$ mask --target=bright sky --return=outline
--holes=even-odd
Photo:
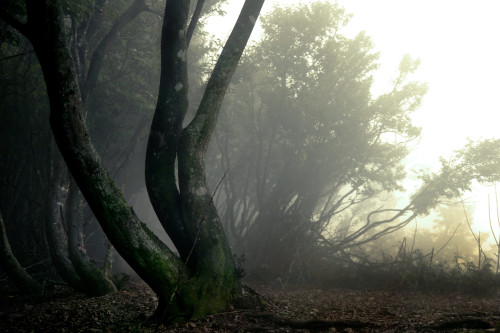
[[[381,85],[388,81],[402,56],[407,53],[421,59],[421,66],[418,71],[418,79],[429,84],[429,91],[425,98],[422,106],[415,115],[414,122],[422,128],[422,138],[409,160],[409,167],[427,166],[436,168],[439,156],[449,157],[453,150],[463,147],[468,137],[474,140],[483,138],[500,137],[500,60],[500,45],[499,41],[500,23],[497,16],[500,12],[500,1],[492,0],[465,1],[461,0],[422,0],[418,1],[402,0],[340,0],[337,2],[354,15],[349,28],[353,31],[365,30],[374,41],[376,50],[381,52],[381,68],[378,74]],[[475,186],[472,194],[467,196],[465,200],[475,203],[474,224],[482,230],[489,230],[488,213],[488,192],[494,204],[494,191],[492,187]]]
[[[384,89],[396,72],[400,61],[404,54],[409,54],[414,58],[420,58],[421,62],[417,77],[421,81],[428,83],[429,89],[422,106],[415,114],[414,123],[423,128],[421,141],[409,158],[409,167],[424,167],[437,168],[439,156],[449,157],[453,151],[464,146],[468,138],[474,139],[500,137],[500,21],[497,17],[500,13],[500,0],[479,0],[475,1],[455,0],[337,0],[338,3],[354,15],[344,34],[353,35],[363,30],[371,37],[375,45],[375,50],[381,53],[381,67],[376,76],[376,89]],[[489,230],[487,203],[488,191],[494,200],[494,192],[492,187],[481,187],[477,186],[467,200],[476,204],[473,222],[483,230]],[[274,4],[293,4],[301,0],[266,0],[264,11],[271,9]],[[231,1],[239,10],[243,1]],[[237,14],[231,16],[236,19]]]

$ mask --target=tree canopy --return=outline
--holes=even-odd
[[[427,89],[425,84],[411,81],[411,75],[418,67],[418,61],[404,56],[390,91],[380,96],[372,96],[371,89],[378,58],[369,39],[363,32],[351,39],[344,36],[341,29],[350,21],[343,9],[328,2],[316,2],[295,7],[276,7],[262,19],[263,34],[261,38],[248,52],[233,81],[232,92],[226,101],[213,153],[220,157],[221,165],[217,177],[228,171],[220,197],[224,220],[237,248],[246,253],[248,260],[258,266],[278,267],[277,262],[289,266],[294,259],[293,250],[286,254],[289,249],[318,243],[325,233],[350,235],[360,228],[353,225],[349,232],[342,233],[338,230],[342,212],[350,212],[356,205],[385,191],[400,189],[400,183],[405,177],[403,161],[409,150],[409,144],[419,136],[420,130],[411,123],[411,115],[418,107]]]

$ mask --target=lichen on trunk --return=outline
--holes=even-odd
[[[162,33],[162,63],[158,102],[151,128],[146,159],[146,183],[153,206],[161,222],[179,251],[180,257],[170,249],[140,221],[104,167],[90,140],[82,114],[82,101],[73,62],[67,46],[60,2],[53,0],[27,1],[27,24],[13,21],[14,26],[30,40],[40,62],[47,88],[51,108],[50,121],[57,145],[75,181],[110,241],[121,255],[160,298],[155,317],[165,322],[183,321],[220,311],[226,308],[239,290],[239,279],[231,251],[205,179],[204,159],[207,145],[213,131],[222,99],[252,30],[264,0],[246,0],[237,22],[215,67],[196,116],[186,130],[182,127],[188,104],[188,90],[186,53],[187,49],[186,32],[189,4],[189,0],[167,0]],[[175,165],[178,157],[179,188],[177,187]]]

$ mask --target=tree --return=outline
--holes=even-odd
[[[93,295],[100,295],[116,290],[106,271],[103,272],[87,254],[83,234],[83,213],[78,186],[70,186],[68,173],[59,153],[50,151],[44,156],[47,150],[36,147],[32,144],[32,151],[38,153],[43,160],[42,165],[50,166],[46,169],[47,174],[42,174],[37,170],[40,181],[35,183],[33,187],[40,185],[42,194],[38,199],[45,212],[46,232],[53,264],[64,281],[77,290]],[[103,60],[113,45],[119,34],[135,16],[146,9],[145,2],[137,0],[131,3],[129,7],[112,22],[102,14],[104,9],[122,11],[120,4],[107,5],[105,1],[89,1],[82,3],[66,3],[65,12],[71,27],[71,33],[69,37],[73,57],[78,66],[78,81],[85,101],[90,97],[101,71]],[[16,12],[21,17],[25,9],[21,3],[9,2],[9,11]],[[120,170],[125,163],[117,160],[110,171],[117,178],[121,178]],[[129,156],[130,146],[134,147],[136,140],[131,140],[130,144],[122,145],[123,156]],[[91,123],[101,115],[97,112],[85,113],[85,118]],[[19,38],[13,34],[9,41],[12,49]],[[48,129],[43,122],[36,130],[46,134]],[[145,120],[136,123],[139,129],[145,127]],[[52,147],[51,140],[46,140],[42,147]],[[26,188],[25,184],[8,184],[15,187]],[[99,137],[95,141],[98,145],[106,146]],[[43,214],[34,216],[33,220],[43,219]],[[17,105],[10,105],[7,109],[18,109]],[[26,127],[27,122],[20,122],[21,129]],[[10,166],[14,163],[5,159],[5,163]],[[39,104],[30,108],[43,109]],[[9,32],[9,30],[2,26],[2,31]],[[101,234],[98,229],[93,233]],[[13,95],[20,95],[16,90]],[[39,193],[30,190],[34,195]],[[71,203],[73,207],[65,207]]]
[[[48,123],[48,103],[42,75],[31,45],[7,25],[0,24],[0,33],[6,36],[1,48],[2,84],[0,125],[6,138],[0,145],[3,153],[0,159],[3,208],[9,225],[16,225],[15,232],[9,234],[15,251],[23,262],[29,260],[54,265],[60,278],[75,289],[93,295],[103,294],[115,289],[109,280],[113,250],[85,202],[81,197],[77,186],[70,185],[68,174],[57,151],[53,152]],[[159,49],[161,17],[152,13],[157,11],[158,4],[152,3],[147,8],[142,0],[130,3],[97,1],[71,4],[64,9],[69,29],[68,39],[72,55],[78,65],[78,82],[86,97],[84,116],[92,140],[106,167],[127,198],[132,198],[145,184],[132,175],[143,166],[137,157],[137,143],[143,144],[147,126],[154,110],[154,90],[158,87]],[[201,19],[219,7],[214,1],[194,3],[192,11],[202,8]],[[204,51],[200,41],[205,34],[197,32],[190,57],[195,57]],[[47,247],[51,256],[51,262],[45,260]],[[55,175],[62,179],[55,181],[49,180]],[[123,14],[109,16],[110,12]],[[37,243],[30,243],[32,236]],[[71,200],[74,208],[69,208]],[[138,15],[142,11],[148,14]],[[46,234],[50,241],[45,240]]]
[[[72,175],[107,236],[122,256],[159,296],[159,303],[155,316],[168,322],[193,318],[224,309],[238,291],[239,279],[231,251],[206,184],[204,170],[204,158],[209,139],[216,123],[218,112],[227,87],[259,14],[263,1],[248,0],[244,4],[235,26],[216,64],[195,117],[186,127],[182,127],[187,108],[188,87],[186,57],[187,48],[186,37],[189,1],[166,1],[162,34],[162,62],[159,95],[148,144],[146,175],[148,190],[155,210],[179,252],[180,258],[153,234],[138,218],[130,207],[104,167],[90,140],[82,115],[82,102],[73,60],[67,46],[60,2],[52,0],[36,1],[27,0],[26,5],[26,22],[20,21],[18,16],[3,12],[1,17],[29,39],[37,55],[44,75],[51,108],[50,121],[55,140]],[[176,185],[175,172],[176,156],[178,160],[179,189]]]
[[[340,250],[366,240],[374,223],[365,228],[362,216],[359,221],[344,219],[362,203],[387,191],[398,190],[405,175],[402,162],[409,151],[409,144],[419,136],[419,129],[412,125],[409,115],[417,109],[426,90],[426,85],[411,81],[411,74],[418,68],[418,62],[405,56],[390,91],[377,97],[372,96],[373,71],[377,66],[378,55],[373,53],[371,40],[362,33],[352,39],[343,36],[342,29],[348,22],[349,17],[342,8],[327,2],[315,2],[298,6],[278,7],[263,18],[263,35],[259,43],[249,51],[233,82],[231,95],[226,100],[210,164],[215,166],[213,184],[227,172],[219,199],[224,223],[235,244],[247,256],[246,268],[254,273],[268,274],[267,279],[287,275],[297,261],[310,262],[308,258],[320,255],[317,251],[328,236],[328,246]],[[394,219],[377,226],[393,226]]]

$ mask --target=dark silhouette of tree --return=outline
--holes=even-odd
[[[149,138],[146,166],[146,179],[149,193],[158,216],[179,251],[180,258],[153,234],[137,217],[104,167],[90,140],[83,118],[81,96],[73,59],[68,50],[60,1],[32,1],[26,2],[26,19],[23,23],[18,16],[5,12],[0,16],[30,40],[40,62],[47,88],[51,108],[50,121],[55,140],[72,175],[107,236],[122,256],[160,297],[156,316],[167,322],[189,319],[224,309],[238,291],[239,277],[231,251],[205,181],[204,158],[209,139],[216,123],[217,115],[227,87],[259,14],[263,1],[246,1],[235,26],[215,66],[194,119],[183,129],[182,124],[188,107],[187,98],[188,91],[186,54],[187,50],[186,36],[189,6],[189,1],[166,1],[162,34],[162,60],[159,96]],[[176,186],[175,174],[176,156],[178,160],[179,187]]]

